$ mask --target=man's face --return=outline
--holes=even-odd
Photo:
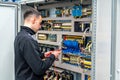
[[[36,17],[35,22],[33,25],[34,28],[37,32],[41,27],[42,17],[40,16],[38,17]]]

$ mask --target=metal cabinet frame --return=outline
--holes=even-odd
[[[114,80],[114,77],[116,77],[116,79],[117,80],[119,79],[117,77],[120,76],[118,73],[119,73],[119,70],[117,70],[119,65],[116,65],[114,62],[118,63],[118,56],[115,57],[114,53],[116,53],[116,55],[120,55],[118,54],[119,48],[118,50],[119,42],[118,44],[119,36],[118,38],[119,31],[117,31],[119,29],[118,25],[119,23],[119,19],[118,17],[117,20],[117,24],[115,25],[114,15],[116,15],[116,13],[113,13],[112,10],[115,9],[115,4],[117,4],[117,11],[118,9],[117,15],[119,18],[120,11],[119,9],[120,5],[120,0],[92,0],[93,8],[93,13],[92,22],[93,24],[92,29],[93,27],[92,34],[92,40],[93,44],[92,53],[92,69],[91,74],[92,80],[110,80],[111,77],[111,80]],[[21,13],[21,4],[30,3],[31,3],[31,1],[27,1],[25,2],[19,3],[19,5],[17,13],[14,15],[18,15],[18,18],[16,18],[16,24],[19,20],[19,23],[15,25],[20,26],[21,22],[21,14],[18,14],[18,13]],[[17,4],[9,3],[5,3],[5,5],[9,6],[9,4],[11,4],[15,5]],[[35,0],[36,1],[32,1],[32,3],[40,2],[41,1]],[[117,30],[113,27],[113,26],[117,26]],[[114,43],[115,39],[116,41],[116,46]],[[18,26],[17,30],[19,31],[19,27]],[[114,70],[110,70],[113,68],[115,68]],[[41,0],[42,3],[44,1],[42,0]],[[116,34],[115,31],[116,31],[118,32]],[[117,35],[117,36],[114,35],[118,34]],[[112,66],[115,65],[117,66]],[[4,4],[3,2],[2,4]],[[114,19],[114,23],[113,21]],[[115,49],[116,47],[116,51]],[[116,61],[115,59],[116,57]],[[116,2],[117,1],[119,2]]]

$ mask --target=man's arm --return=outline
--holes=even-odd
[[[39,54],[38,50],[36,50],[36,48],[32,41],[33,40],[27,40],[26,38],[25,42],[21,43],[25,45],[21,46],[24,48],[22,48],[23,50],[23,55],[26,61],[31,68],[35,74],[40,75],[44,74],[47,69],[51,66],[55,59],[55,58],[54,54],[50,54],[50,56],[46,58],[47,59],[43,61],[39,56],[38,54]]]

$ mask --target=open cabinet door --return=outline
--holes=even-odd
[[[0,3],[0,80],[12,80],[16,79],[14,77],[14,68],[15,70],[14,65],[14,40],[16,35],[18,23],[18,17],[17,19],[18,14],[17,9],[18,6],[15,4],[4,3]]]

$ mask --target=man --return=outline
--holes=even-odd
[[[56,58],[57,58],[61,51],[60,50],[50,51],[43,54],[40,52],[38,43],[33,37],[38,30],[39,30],[41,26],[40,23],[42,22],[42,18],[40,14],[37,10],[33,9],[29,9],[31,10],[27,10],[24,14],[24,26],[21,26],[21,30],[17,35],[15,39],[14,45],[15,49],[15,80],[43,80],[43,77],[47,69],[51,66],[55,59]],[[45,60],[41,60],[44,58],[46,58]]]

